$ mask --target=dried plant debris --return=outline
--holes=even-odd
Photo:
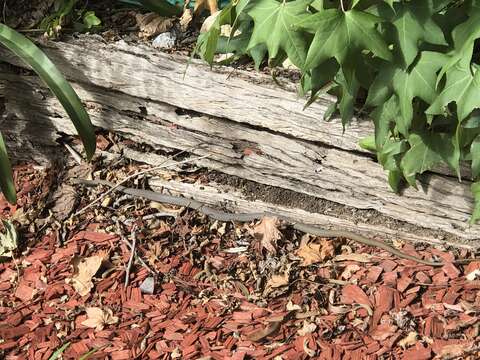
[[[162,33],[164,33],[172,28],[174,23],[174,19],[170,18],[162,17],[155,13],[149,13],[145,14],[137,14],[136,16],[137,24],[139,28],[139,37],[146,39],[151,38]]]
[[[8,359],[49,359],[60,348],[63,359],[78,359],[91,353],[95,359],[309,359],[478,359],[480,299],[479,261],[462,267],[451,262],[456,258],[469,256],[465,250],[459,253],[401,243],[402,250],[415,255],[447,261],[444,267],[433,267],[397,258],[379,249],[334,239],[324,239],[297,232],[273,218],[265,218],[257,223],[237,224],[212,221],[196,212],[162,206],[143,200],[112,193],[107,206],[98,205],[64,223],[65,243],[59,248],[57,241],[59,229],[46,223],[41,233],[27,226],[20,235],[31,240],[30,245],[0,264],[0,357]],[[0,198],[2,216],[9,219],[20,209],[27,212],[44,198],[38,192],[36,197],[29,197],[33,190],[24,185],[17,208],[6,206]],[[126,168],[118,164],[97,174],[115,181],[136,170],[134,164]],[[98,198],[104,189],[78,190],[74,209]],[[42,173],[17,170],[19,183],[41,183]],[[129,285],[125,288],[125,274],[133,251]],[[198,181],[194,172],[180,175],[187,182]],[[134,226],[138,229],[134,246],[130,235]]]

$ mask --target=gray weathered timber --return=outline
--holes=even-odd
[[[326,109],[334,100],[327,96],[303,111],[305,101],[296,95],[294,83],[286,81],[282,89],[269,76],[224,68],[216,68],[212,72],[207,64],[194,60],[188,65],[188,57],[165,54],[143,45],[131,46],[122,41],[107,44],[95,37],[90,36],[64,43],[49,42],[41,47],[68,79],[76,82],[80,87],[84,85],[93,85],[130,95],[142,99],[150,99],[186,109],[218,117],[224,117],[236,122],[244,123],[282,133],[301,139],[320,142],[343,149],[363,151],[358,145],[358,140],[371,133],[372,127],[369,121],[354,119],[347,132],[342,135],[342,125],[337,121],[327,123],[322,120]],[[3,49],[0,53],[0,58],[20,66],[25,66],[9,53]]]
[[[297,98],[290,83],[286,83],[287,90],[279,88],[266,76],[238,72],[228,78],[230,69],[212,71],[205,65],[193,61],[183,79],[187,58],[159,53],[143,46],[131,46],[121,43],[107,45],[89,38],[70,43],[47,44],[46,51],[66,74],[84,102],[96,126],[113,131],[138,143],[147,144],[158,150],[187,149],[198,155],[209,154],[209,158],[198,161],[197,165],[260,183],[290,190],[358,211],[372,211],[380,219],[394,219],[402,222],[402,230],[381,224],[371,225],[358,220],[331,222],[333,226],[351,228],[357,222],[359,231],[369,233],[368,226],[386,237],[401,236],[410,239],[424,239],[434,243],[444,240],[469,243],[470,247],[480,244],[480,225],[469,227],[467,223],[472,207],[469,181],[458,183],[454,177],[433,174],[421,179],[419,191],[408,189],[399,197],[389,189],[384,172],[368,153],[358,150],[357,141],[372,131],[370,122],[355,120],[343,135],[339,122],[324,123],[320,120],[331,99],[326,98],[302,112],[303,100]],[[35,158],[47,157],[52,151],[59,133],[74,134],[74,130],[60,105],[34,76],[20,76],[4,70],[0,75],[6,102],[7,117],[0,125],[0,130],[8,135],[8,145],[18,151],[15,156],[21,159],[26,157],[23,150],[40,145],[43,152],[32,154]],[[335,209],[328,209],[330,218],[336,218]]]
[[[423,232],[419,229],[415,231],[403,229],[399,226],[397,229],[381,224],[372,224],[367,222],[355,221],[351,219],[338,217],[332,215],[316,213],[302,209],[271,204],[260,200],[253,201],[249,199],[237,189],[230,186],[212,183],[206,184],[188,184],[173,180],[164,180],[160,178],[155,178],[150,181],[151,187],[156,191],[171,194],[184,196],[227,211],[240,213],[244,212],[272,212],[299,222],[312,224],[329,229],[344,229],[350,231],[362,233],[366,236],[380,240],[389,239],[400,239],[413,242],[426,242],[434,244],[446,244],[443,240],[436,238],[430,233]],[[457,243],[456,246],[471,249],[476,249],[478,245],[473,242],[467,243]]]

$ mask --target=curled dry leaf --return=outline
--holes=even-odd
[[[279,221],[276,217],[264,217],[253,229],[255,236],[258,236],[261,240],[262,249],[263,248],[272,253],[276,255],[276,242],[281,238],[282,234],[278,229]]]
[[[399,339],[398,345],[404,349],[405,349],[416,344],[417,342],[418,333],[416,331],[412,331],[408,333],[407,336],[400,340]]]
[[[306,321],[304,321],[302,328],[297,331],[297,332],[299,336],[304,336],[308,334],[312,333],[316,330],[317,326],[316,324]]]
[[[349,280],[355,272],[356,273],[359,269],[360,271],[360,266],[356,264],[350,264],[346,266],[340,277],[341,278],[345,280]]]
[[[73,274],[72,278],[68,279],[71,283],[74,288],[80,296],[84,296],[88,294],[93,287],[92,279],[99,269],[104,259],[104,254],[99,254],[91,257],[83,258],[76,256],[72,259],[73,270]]]
[[[465,276],[468,281],[473,281],[479,278],[480,278],[480,269],[476,269],[470,272]]]
[[[267,284],[267,288],[276,288],[284,286],[289,284],[289,274],[290,273],[286,272],[285,273],[272,275],[272,277],[268,280]]]
[[[480,312],[480,306],[467,302],[463,300],[460,300],[460,303],[466,315],[467,314],[476,314]]]
[[[193,16],[192,10],[188,8],[186,8],[180,18],[180,27],[183,32],[186,32],[191,22],[192,22]]]
[[[308,347],[308,339],[304,339],[303,342],[303,349],[306,354],[310,357],[314,357],[316,355],[316,351]]]
[[[267,325],[266,327],[253,332],[246,336],[249,341],[255,342],[259,342],[278,331],[280,328],[282,321],[275,321],[277,322],[272,322]]]
[[[76,200],[78,194],[75,189],[71,185],[63,184],[54,192],[53,197],[54,205],[51,211],[54,216],[56,220],[62,221],[66,219],[72,213]]]
[[[148,13],[146,14],[137,14],[136,19],[139,29],[139,36],[146,39],[157,35],[167,31],[172,28],[174,23],[174,19],[162,17],[155,13]]]
[[[287,311],[300,311],[302,310],[301,306],[300,306],[296,304],[292,304],[294,303],[290,300],[289,300],[286,306]]]
[[[335,253],[335,248],[332,240],[322,239],[319,244],[314,243],[306,244],[301,245],[297,251],[297,255],[303,259],[301,266],[308,266],[316,263],[320,263],[333,257]]]
[[[106,325],[110,325],[118,323],[118,317],[114,316],[112,310],[110,309],[103,310],[103,309],[96,307],[91,307],[86,309],[87,319],[82,322],[82,326],[83,325],[90,328],[95,328],[97,331],[101,331]]]
[[[332,289],[329,293],[328,300],[328,311],[333,314],[344,314],[349,312],[350,310],[348,306],[342,305],[335,305],[335,290]]]

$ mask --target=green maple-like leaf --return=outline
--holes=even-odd
[[[379,163],[383,166],[385,170],[394,171],[399,170],[399,162],[401,155],[408,150],[407,140],[400,140],[389,138],[383,145],[383,147],[378,151],[377,156]]]
[[[472,163],[471,167],[472,171],[472,177],[477,179],[480,175],[480,139],[476,138],[472,143],[471,146],[470,151],[472,158]]]
[[[452,102],[456,102],[456,111],[458,122],[455,133],[454,151],[454,155],[459,161],[462,149],[462,138],[465,130],[462,127],[462,121],[466,119],[475,109],[480,108],[480,98],[479,94],[480,84],[480,72],[475,64],[470,65],[470,61],[467,59],[458,63],[448,70],[446,75],[447,79],[444,89],[426,111],[427,114],[441,114],[445,113],[448,105]],[[458,165],[456,166],[457,174],[460,177]]]
[[[444,113],[447,106],[450,102],[455,102],[457,106],[457,114],[459,122],[463,121],[473,110],[480,107],[480,75],[479,66],[474,64],[470,65],[470,61],[463,61],[458,63],[448,71],[446,75],[447,79],[444,89],[435,99],[426,112],[429,114],[440,114]]]
[[[480,6],[473,6],[471,12],[472,12],[468,20],[457,26],[452,32],[452,37],[454,44],[454,49],[449,52],[450,59],[443,67],[438,78],[439,82],[447,72],[459,62],[470,62],[472,56],[474,44],[476,39],[480,38]]]
[[[382,68],[370,89],[366,102],[368,106],[383,106],[394,92],[398,97],[401,116],[397,117],[396,122],[398,130],[407,137],[413,116],[413,99],[417,97],[430,104],[438,95],[436,88],[437,72],[445,62],[446,58],[443,54],[435,52],[423,51],[418,61],[411,71],[406,71],[399,67],[392,64],[386,65]]]
[[[376,24],[382,21],[380,18],[362,11],[354,10],[344,11],[336,9],[328,9],[311,15],[303,19],[297,26],[315,34],[307,54],[306,62],[304,68],[309,69],[315,68],[328,59],[334,57],[340,64],[344,64],[348,55],[365,50],[369,50],[374,54],[379,57],[389,61],[392,59],[392,55],[382,37],[376,29]]]
[[[457,166],[458,158],[455,152],[455,143],[453,136],[449,134],[435,133],[414,133],[410,134],[408,141],[411,147],[405,154],[401,161],[401,167],[405,178],[411,186],[416,187],[416,175],[432,169],[442,162],[445,162],[452,167]]]
[[[358,97],[362,99],[366,90],[368,95],[364,104],[375,124],[375,135],[362,141],[361,146],[375,153],[379,162],[388,173],[388,181],[393,191],[398,191],[403,180],[415,188],[417,175],[433,169],[441,163],[447,164],[460,175],[460,161],[470,161],[474,180],[480,179],[480,51],[480,0],[353,0],[349,1],[305,0],[237,0],[230,5],[230,13],[224,12],[208,35],[200,35],[200,52],[205,59],[212,60],[215,52],[233,53],[232,60],[248,54],[258,67],[268,53],[270,67],[280,63],[287,57],[301,69],[301,96],[310,93],[307,106],[318,99],[319,94],[327,91],[339,99],[326,110],[324,118],[329,119],[333,113],[339,111],[344,125],[350,120]],[[476,201],[471,221],[480,220],[480,180],[471,186]],[[234,36],[221,38],[220,27],[223,23],[232,25]]]
[[[432,169],[440,163],[441,163],[442,159],[439,154],[438,154],[429,147],[427,145],[420,136],[416,134],[412,134],[409,139],[411,147],[402,158],[401,165],[403,171],[403,175],[407,181],[411,186],[416,187],[416,175]]]
[[[349,123],[353,116],[354,112],[354,107],[357,96],[360,86],[357,73],[360,69],[352,62],[348,61],[343,64],[343,65],[337,75],[336,80],[339,85],[341,91],[340,98],[338,102],[338,108],[340,112],[343,128]]]
[[[275,0],[260,0],[246,12],[253,18],[254,23],[254,27],[248,48],[249,50],[259,45],[264,44],[266,45],[270,59],[276,58],[282,50],[286,54],[293,64],[299,67],[303,67],[306,57],[308,45],[307,36],[303,33],[294,29],[292,25],[300,21],[302,15],[307,14],[307,8],[312,0],[297,0],[290,2],[279,2]]]
[[[414,60],[418,53],[418,47],[421,42],[425,42],[437,45],[447,45],[441,28],[433,21],[432,16],[434,12],[434,4],[432,0],[417,0],[413,1],[397,3],[394,7],[395,11],[395,16],[392,23],[397,32],[397,39],[401,53],[405,66],[409,66]]]
[[[374,121],[375,125],[375,143],[377,149],[382,149],[384,144],[388,140],[391,126],[396,120],[400,115],[398,100],[397,95],[392,95],[389,99],[375,109],[372,113],[372,117]]]
[[[402,70],[397,73],[394,79],[393,88],[399,99],[402,122],[399,122],[399,129],[403,134],[407,135],[413,118],[413,108],[412,103],[414,98],[417,97],[430,104],[436,97],[438,93],[435,86],[437,77],[437,72],[445,62],[445,56],[439,53],[426,51],[421,53],[420,59],[410,72],[406,72]]]

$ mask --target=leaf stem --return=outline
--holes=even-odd
[[[342,11],[345,12],[346,11],[345,8],[343,1],[344,0],[340,0],[340,3]]]

